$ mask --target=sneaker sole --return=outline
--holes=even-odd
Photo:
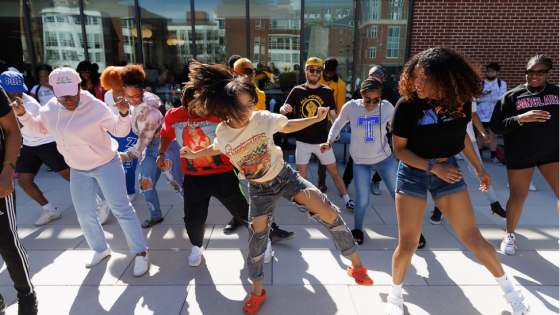
[[[200,265],[202,262],[202,255],[199,260],[196,262],[192,262],[189,258],[189,266],[194,267],[200,266]]]
[[[515,255],[515,252],[511,253],[507,253],[506,251],[501,248],[500,247],[500,251],[505,254],[508,255],[512,256]]]
[[[295,234],[289,237],[285,238],[274,237],[270,239],[271,241],[271,243],[281,242],[282,241],[286,241],[292,239],[297,235],[294,233]]]
[[[429,222],[433,225],[440,225],[441,223],[441,221],[434,221],[430,219]]]
[[[507,219],[502,217],[498,214],[495,212],[491,211],[493,215],[497,217],[503,221],[506,222],[507,220]]]
[[[148,265],[146,269],[141,273],[138,274],[133,272],[133,275],[136,277],[140,277],[147,273],[147,272],[149,269],[150,264],[148,262]]]
[[[43,223],[39,223],[35,222],[36,227],[37,226],[40,226],[45,225],[52,221],[60,219],[63,216],[59,215],[58,217],[52,217],[47,221]]]

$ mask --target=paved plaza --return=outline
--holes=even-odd
[[[42,208],[16,185],[17,217],[20,237],[29,254],[32,278],[39,300],[39,314],[193,314],[243,314],[242,307],[251,290],[245,260],[248,250],[248,232],[243,227],[231,235],[224,235],[222,229],[232,216],[217,200],[212,199],[206,228],[204,260],[199,267],[189,267],[187,258],[192,248],[184,229],[182,202],[163,178],[157,184],[165,222],[144,231],[148,243],[151,265],[148,273],[139,279],[132,275],[133,258],[128,249],[123,233],[113,215],[104,226],[106,237],[113,251],[112,257],[91,269],[85,269],[85,262],[92,254],[81,231],[71,200],[69,184],[57,174],[47,172],[43,166],[36,181],[48,200],[63,210],[63,217],[42,227],[33,225]],[[359,287],[344,272],[350,261],[338,252],[327,231],[285,200],[279,201],[274,218],[282,229],[292,230],[298,234],[295,239],[273,245],[273,261],[265,266],[264,286],[267,291],[267,299],[259,310],[259,315],[311,314],[323,315],[384,314],[385,303],[391,281],[391,257],[398,243],[398,229],[394,202],[382,183],[380,196],[371,195],[364,226],[365,240],[359,253],[375,283],[373,287]],[[416,252],[404,283],[405,314],[500,315],[510,314],[500,289],[492,276],[459,240],[445,217],[439,226],[429,224],[433,202],[430,198],[424,215],[423,232],[427,240],[426,247]],[[535,315],[559,314],[559,295],[558,216],[555,196],[540,173],[536,171],[533,181],[538,190],[529,194],[517,233],[518,252],[513,257],[498,253],[506,271],[528,299]],[[490,207],[468,170],[465,175],[478,223],[483,235],[498,249],[505,231],[505,223],[489,213]],[[484,163],[492,177],[492,184],[504,209],[509,193],[505,166],[495,166],[485,159]],[[0,292],[11,305],[5,314],[17,314],[16,293],[4,263],[0,259]],[[352,229],[354,215],[347,210],[330,177],[327,182],[329,198],[342,209],[341,214]],[[148,217],[150,211],[140,194],[133,204],[141,221]],[[317,164],[312,162],[307,177],[316,185]],[[337,157],[342,158],[342,145],[336,145]],[[351,184],[350,196],[355,197],[355,189]],[[340,173],[344,171],[344,165],[337,163]],[[465,171],[466,162],[458,161]]]

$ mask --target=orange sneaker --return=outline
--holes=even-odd
[[[266,297],[266,292],[263,288],[261,296],[257,296],[252,293],[250,293],[250,297],[249,298],[245,303],[243,309],[243,311],[247,314],[251,315],[255,315],[258,311],[259,310],[261,305],[264,301]]]
[[[358,285],[369,286],[373,286],[374,282],[368,275],[367,273],[367,269],[366,267],[362,267],[354,269],[352,266],[349,266],[347,270],[347,274],[351,277],[353,277],[355,281]]]

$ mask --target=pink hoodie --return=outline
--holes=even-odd
[[[130,114],[126,117],[116,116],[107,105],[86,91],[80,91],[81,103],[75,111],[69,111],[65,108],[58,105],[58,100],[54,97],[44,106],[40,108],[39,115],[35,118],[28,112],[18,118],[21,123],[36,135],[45,137],[51,133],[56,142],[58,150],[64,157],[67,164],[72,168],[80,170],[89,170],[105,164],[116,156],[118,149],[118,142],[111,138],[107,131],[117,137],[124,137],[129,134],[131,126],[131,119]]]

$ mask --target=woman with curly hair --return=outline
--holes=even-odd
[[[405,64],[399,85],[399,91],[402,96],[395,108],[392,124],[393,130],[393,148],[396,156],[400,161],[397,175],[396,192],[396,207],[399,230],[399,244],[394,254],[392,263],[393,281],[391,291],[387,298],[387,312],[392,315],[403,314],[402,284],[414,253],[418,245],[422,227],[422,218],[426,204],[427,192],[430,192],[435,203],[451,224],[459,238],[475,255],[497,280],[514,315],[528,314],[529,306],[524,300],[522,293],[515,288],[503,269],[494,247],[482,236],[477,226],[470,198],[460,169],[454,156],[462,151],[473,165],[481,181],[480,189],[486,192],[491,182],[491,177],[483,167],[467,134],[467,125],[471,118],[471,109],[473,96],[480,94],[480,86],[481,76],[477,68],[460,53],[448,48],[439,47],[429,49],[414,56]]]
[[[139,136],[136,144],[120,154],[122,162],[132,161],[142,156],[140,164],[140,187],[150,211],[150,217],[142,223],[142,228],[148,228],[163,221],[163,216],[155,186],[162,172],[176,193],[183,199],[183,192],[182,188],[183,180],[180,157],[180,148],[176,141],[171,141],[165,151],[159,151],[161,130],[164,120],[159,108],[162,104],[161,100],[155,95],[144,90],[143,85],[146,75],[141,65],[127,65],[120,70],[119,74],[124,86],[124,99],[132,106],[131,115],[132,131]]]
[[[506,206],[507,220],[507,230],[500,247],[501,251],[509,255],[515,254],[516,245],[514,232],[522,213],[523,206],[528,194],[535,167],[537,167],[554,192],[557,198],[559,197],[559,116],[558,108],[559,102],[559,86],[547,83],[547,77],[550,73],[553,66],[552,59],[545,55],[537,55],[529,59],[525,72],[526,83],[518,86],[502,96],[496,104],[490,123],[490,127],[496,134],[503,134],[506,157],[506,164],[510,189],[510,196]]]
[[[100,82],[100,76],[98,72],[98,68],[88,61],[83,61],[78,64],[76,71],[79,73],[81,80],[80,86],[82,90],[86,90],[98,99],[103,101],[106,91],[103,87]]]
[[[101,84],[105,90],[109,90],[105,94],[104,101],[117,116],[118,112],[118,104],[124,103],[124,84],[120,77],[120,72],[123,67],[118,67],[110,66],[105,69],[101,75],[100,80]],[[138,159],[133,159],[129,161],[123,162],[123,167],[125,171],[127,193],[128,199],[132,202],[136,198],[135,187],[135,175]],[[118,152],[124,152],[136,144],[138,137],[131,129],[130,132],[126,137],[116,137],[113,135],[110,136],[117,141],[119,145]]]
[[[256,314],[266,297],[266,291],[261,287],[261,282],[264,277],[264,265],[272,220],[276,205],[280,198],[286,198],[300,207],[329,231],[342,254],[349,257],[352,263],[346,273],[361,285],[373,285],[373,281],[367,274],[367,268],[363,267],[357,252],[358,246],[336,207],[313,185],[304,179],[283,160],[282,150],[274,144],[272,135],[277,132],[292,133],[325,119],[328,108],[318,108],[316,117],[288,120],[285,116],[264,111],[253,111],[258,101],[255,87],[247,76],[234,76],[233,69],[220,65],[204,65],[193,61],[190,68],[190,80],[186,88],[192,98],[196,90],[197,96],[189,103],[189,107],[202,108],[216,118],[223,120],[217,127],[213,144],[204,149],[194,152],[187,147],[182,149],[182,157],[192,159],[223,153],[240,172],[240,176],[249,179],[249,225],[250,235],[247,262],[250,278],[253,283],[253,290],[243,309],[246,314]]]
[[[52,67],[46,64],[38,67],[37,71],[39,78],[39,84],[34,86],[31,90],[30,93],[40,104],[42,106],[46,105],[51,98],[55,97],[52,88],[49,83],[49,76],[52,71]]]

